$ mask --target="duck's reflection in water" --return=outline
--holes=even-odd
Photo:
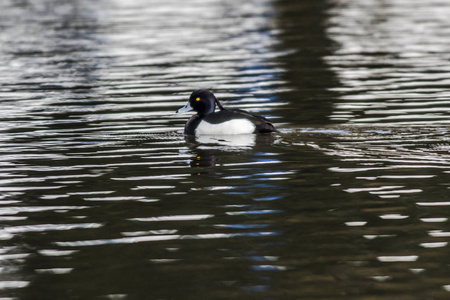
[[[252,148],[255,144],[256,138],[256,134],[240,134],[236,135],[223,135],[221,136],[203,135],[195,137],[195,141],[200,144],[209,145],[215,145],[232,147],[237,148]]]
[[[186,135],[185,138],[190,147],[196,154],[190,162],[191,167],[214,167],[219,163],[221,155],[237,152],[254,151],[256,146],[272,144],[275,138],[272,134],[262,134],[258,135],[254,134],[242,134],[240,135],[233,135],[213,136],[208,135],[196,136]]]
[[[201,147],[206,149],[211,147],[215,149],[220,150],[227,152],[234,152],[238,151],[251,150],[256,146],[265,145],[271,145],[276,139],[279,135],[271,133],[272,134],[249,134],[227,135],[216,136],[212,135],[199,135],[201,136],[186,135],[185,138],[186,142],[193,148]]]

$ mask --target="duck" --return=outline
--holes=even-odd
[[[273,124],[268,120],[261,116],[255,115],[247,111],[238,109],[230,109],[224,108],[214,94],[208,90],[201,89],[193,92],[190,96],[189,100],[185,106],[176,111],[179,113],[183,113],[191,111],[197,112],[197,114],[192,116],[187,122],[184,129],[184,134],[197,136],[202,135],[226,135],[251,134],[277,132]],[[218,111],[215,110],[218,106]]]

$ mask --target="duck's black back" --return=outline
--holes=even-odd
[[[243,110],[235,109],[221,109],[223,110],[206,115],[203,119],[209,123],[216,124],[228,121],[234,119],[246,119],[250,121],[255,125],[255,129],[254,133],[262,133],[275,132],[277,131],[271,122],[265,118],[260,116],[255,115]]]

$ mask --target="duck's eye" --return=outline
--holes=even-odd
[[[194,100],[199,101],[200,101],[200,97],[198,97]]]

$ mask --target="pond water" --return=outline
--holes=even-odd
[[[450,85],[449,3],[445,1],[260,0],[240,1],[202,0],[107,1],[101,0],[4,0],[0,5],[0,299],[448,299],[450,295],[450,196]],[[280,130],[279,134],[188,138],[181,131],[189,116],[174,113],[185,104],[191,91],[201,88],[212,89],[226,107],[241,108],[268,117]]]

